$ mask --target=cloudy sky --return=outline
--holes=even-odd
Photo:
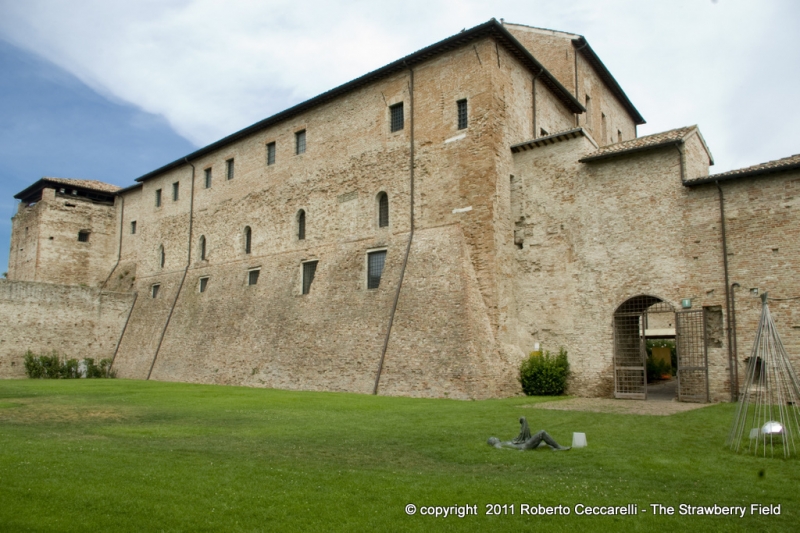
[[[641,135],[698,123],[716,160],[715,173],[800,153],[798,90],[800,81],[800,3],[793,0],[677,0],[654,2],[638,0],[406,0],[402,1],[166,0],[0,0],[0,273],[7,268],[11,222],[17,204],[12,196],[44,175],[96,179],[124,186],[143,174],[270,115],[453,34],[493,18],[584,35],[648,122],[638,130]]]

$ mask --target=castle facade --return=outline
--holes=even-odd
[[[96,181],[43,178],[15,196],[21,201],[13,223],[8,280],[0,283],[0,377],[21,376],[24,351],[58,351],[69,357],[112,357],[119,377],[301,389],[455,398],[484,398],[517,394],[519,363],[531,350],[567,348],[572,369],[571,394],[646,398],[645,349],[648,338],[676,340],[680,400],[707,401],[733,399],[743,379],[764,290],[776,297],[800,296],[800,223],[800,155],[717,175],[708,174],[714,158],[696,125],[639,138],[636,129],[644,120],[583,36],[492,21],[460,33],[262,121],[143,176],[124,190]],[[800,356],[800,311],[796,300],[774,300],[773,313],[790,355]]]

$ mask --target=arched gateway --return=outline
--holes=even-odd
[[[623,302],[615,311],[613,322],[614,344],[614,377],[616,398],[647,399],[646,342],[648,337],[674,337],[677,355],[678,399],[682,401],[708,401],[708,367],[707,363],[705,315],[704,309],[676,312],[672,305],[657,297],[649,295],[638,295]],[[674,324],[674,329],[654,328],[665,323]]]

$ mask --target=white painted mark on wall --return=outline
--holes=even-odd
[[[473,209],[472,206],[467,206],[469,207],[459,208],[453,209],[452,213],[454,214],[468,212],[472,210]]]
[[[466,133],[463,133],[456,136],[450,138],[444,141],[445,144],[463,139],[466,137]]]

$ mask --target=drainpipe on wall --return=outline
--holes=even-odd
[[[409,173],[410,187],[410,231],[396,292],[391,312],[375,380],[373,391],[373,395],[377,395],[384,362],[389,340],[402,286],[414,233],[414,166],[415,162],[414,145],[414,73],[413,68],[409,68],[410,78],[409,84],[410,102],[409,116],[410,128],[410,169]]]
[[[719,195],[719,200],[721,227],[725,289],[726,305],[726,322],[728,350],[728,357],[731,392],[731,402],[735,402],[737,399],[735,390],[738,388],[738,373],[734,371],[734,365],[732,341],[731,320],[731,301],[729,276],[727,243],[724,208],[724,197],[722,189],[717,179],[715,182]]]
[[[189,162],[188,158],[185,158],[185,162],[192,168],[190,191],[189,235],[187,261],[182,277],[163,329],[162,330],[158,345],[155,353],[146,379],[149,380],[166,333],[168,327],[187,275],[191,262],[193,230],[193,204],[195,176],[195,166]]]
[[[119,265],[121,258],[122,236],[123,232],[124,214],[124,196],[118,196],[121,200],[120,222],[119,231],[120,233],[118,247],[118,257],[116,263],[109,273],[107,277],[101,286],[101,289],[104,289],[106,285],[115,271]]]
[[[736,320],[735,301],[735,288],[740,287],[740,283],[734,283],[730,285],[731,313],[731,320],[733,336],[733,352],[734,372],[735,380],[734,384],[735,398],[738,399],[739,392],[738,381],[738,353],[737,330]]]
[[[577,59],[579,51],[587,46],[588,46],[588,41],[582,45],[578,48],[574,48],[574,63],[575,85],[575,98],[578,99],[579,90],[578,71],[578,61]],[[579,115],[577,112],[575,115],[575,123],[576,127],[579,126]]]

